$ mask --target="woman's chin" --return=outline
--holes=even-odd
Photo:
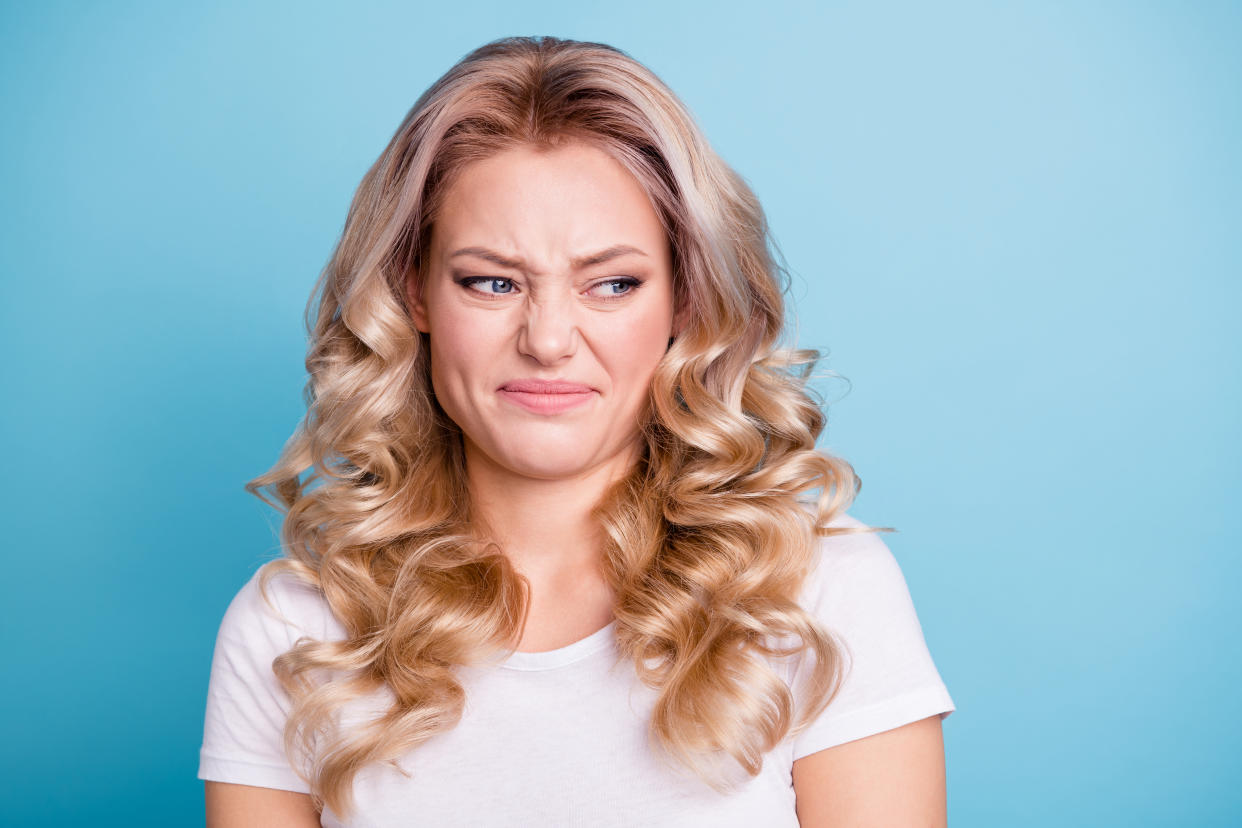
[[[467,458],[474,454],[474,461],[486,466],[497,467],[509,475],[534,480],[549,481],[579,479],[598,474],[610,476],[620,473],[637,455],[637,434],[629,441],[618,441],[604,429],[596,428],[563,429],[525,428],[519,426],[501,431],[488,431],[486,442],[467,440]],[[609,473],[604,467],[614,469]]]
[[[509,458],[505,465],[516,475],[532,479],[550,481],[569,479],[580,477],[590,472],[593,467],[593,458],[578,456],[567,457],[550,454],[525,454],[521,456]]]

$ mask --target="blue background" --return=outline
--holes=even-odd
[[[959,708],[945,723],[951,825],[1226,826],[1242,821],[1238,506],[1242,474],[1238,321],[1242,251],[1242,7],[1220,2],[667,3],[463,2],[443,8],[406,3],[6,3],[0,21],[3,331],[4,512],[2,814],[9,825],[196,825],[203,817],[197,758],[213,635],[228,600],[258,564],[277,553],[274,516],[240,487],[271,464],[302,412],[303,304],[339,233],[352,192],[419,93],[470,48],[505,34],[546,34],[611,42],[650,66],[688,103],[717,150],[749,180],[763,201],[793,273],[800,344],[825,349],[830,425],[822,445],[852,461],[865,482],[854,515],[901,531],[885,537],[905,571],[933,655]]]

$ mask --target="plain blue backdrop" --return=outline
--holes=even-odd
[[[904,569],[931,650],[959,710],[944,723],[953,826],[1227,826],[1242,822],[1239,496],[1242,492],[1240,286],[1242,255],[1242,7],[1232,2],[669,3],[455,2],[443,7],[410,3],[5,3],[0,24],[3,324],[4,549],[1,818],[10,825],[200,825],[197,758],[213,636],[227,602],[258,564],[278,553],[274,515],[241,488],[270,464],[302,412],[303,304],[341,229],[352,192],[419,93],[469,49],[506,34],[547,34],[612,43],[651,67],[688,103],[715,147],[759,193],[792,271],[799,344],[824,349],[830,424],[822,446],[851,460],[865,482],[854,515],[901,531],[885,537]]]

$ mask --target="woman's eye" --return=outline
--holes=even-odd
[[[623,277],[602,282],[592,287],[591,291],[598,291],[595,295],[604,298],[621,297],[633,292],[642,282],[632,277]]]
[[[461,284],[474,291],[491,295],[502,295],[512,292],[513,285],[511,279],[487,277],[470,277],[460,280]],[[474,285],[483,285],[480,289]],[[500,288],[495,290],[492,288]]]
[[[474,277],[462,277],[456,281],[468,290],[488,296],[497,296],[508,295],[516,291],[516,286],[512,279],[497,277]],[[608,299],[619,299],[632,293],[641,285],[641,280],[627,276],[603,281],[592,286],[589,291],[595,298]]]

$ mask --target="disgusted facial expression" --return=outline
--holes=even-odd
[[[411,312],[416,328],[429,336],[433,390],[443,410],[463,431],[468,465],[489,463],[526,478],[559,479],[584,475],[607,465],[625,466],[633,459],[652,375],[676,330],[672,265],[669,241],[655,209],[638,181],[605,151],[577,141],[548,150],[522,146],[467,165],[453,181],[433,222],[430,249],[419,272],[408,283]]]

